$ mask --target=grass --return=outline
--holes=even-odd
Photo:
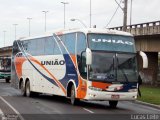
[[[142,96],[137,98],[139,99],[138,100],[149,103],[153,104],[160,105],[160,87],[156,87],[146,86],[142,86],[140,87],[141,93]]]

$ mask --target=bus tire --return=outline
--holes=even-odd
[[[6,83],[10,83],[10,79],[8,78],[6,78]]]
[[[20,82],[20,86],[21,94],[22,96],[26,96],[26,91],[25,86],[23,80]]]
[[[118,101],[109,101],[109,104],[111,108],[116,108],[118,103]]]
[[[76,95],[75,90],[75,89],[74,85],[72,85],[71,89],[70,93],[71,91],[70,101],[72,105],[77,105],[79,103],[79,99],[76,99],[75,93]]]
[[[31,97],[32,96],[32,92],[30,90],[30,82],[29,79],[26,83],[25,87],[26,91],[25,89],[26,93],[27,98],[28,97]]]

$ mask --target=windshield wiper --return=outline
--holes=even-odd
[[[120,65],[119,64],[119,60],[117,56],[117,72],[119,67],[124,76],[126,81],[129,82],[126,74],[125,73],[123,67],[122,69]]]

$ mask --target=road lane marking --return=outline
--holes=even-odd
[[[1,120],[4,120],[4,117],[3,119],[4,115],[4,114],[0,108],[0,116]]]
[[[7,119],[4,114],[2,110],[0,108],[0,116],[1,120],[7,120]]]
[[[19,116],[20,120],[25,120],[17,110],[10,104],[2,97],[0,95],[0,99],[8,105],[15,113]]]
[[[88,109],[84,108],[82,108],[86,111],[88,111],[88,112],[93,114],[94,112]]]
[[[0,115],[4,115],[4,114],[0,108]]]

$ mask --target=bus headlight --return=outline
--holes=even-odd
[[[97,91],[102,91],[102,89],[101,88],[97,88],[92,86],[89,86],[89,89]]]

